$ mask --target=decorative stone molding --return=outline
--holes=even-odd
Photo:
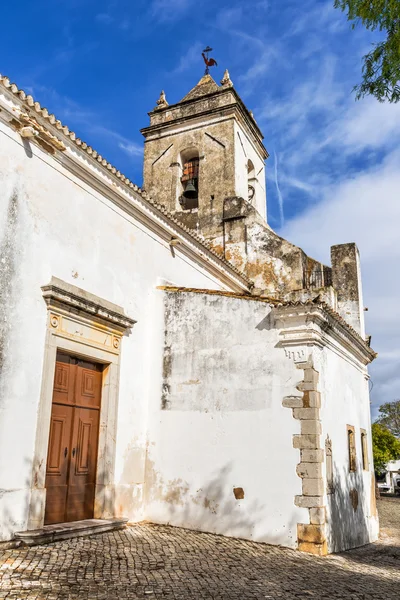
[[[316,346],[321,348],[326,346],[360,369],[370,363],[377,355],[366,343],[354,329],[350,326],[334,311],[324,304],[317,304],[313,302],[281,304],[273,307],[274,316],[281,330],[279,345],[284,348],[287,355],[292,347],[305,347]]]
[[[43,149],[52,154],[54,154],[56,150],[63,151],[67,150],[65,144],[55,136],[46,128],[39,123],[36,119],[28,114],[21,111],[16,111],[16,118],[11,120],[10,124],[19,132],[21,136],[33,140],[40,145]]]
[[[311,357],[306,361],[296,363],[296,367],[304,371],[303,380],[297,385],[297,389],[302,392],[302,396],[288,396],[283,399],[283,406],[292,409],[294,418],[300,421],[301,433],[293,435],[293,447],[300,451],[300,461],[296,468],[297,475],[302,479],[302,495],[295,496],[295,505],[309,510],[309,523],[298,523],[297,528],[298,549],[302,551],[322,556],[327,554],[326,519],[326,510],[324,504],[325,489],[322,464],[324,460],[324,454],[320,441],[322,430],[320,415],[321,400],[318,388],[319,373],[315,370]],[[295,358],[300,355],[301,349],[292,352]]]
[[[117,492],[114,477],[115,443],[117,428],[116,414],[118,405],[118,394],[122,336],[134,325],[135,321],[127,316],[121,307],[52,276],[50,283],[42,287],[43,295],[47,305],[48,313],[41,394],[38,415],[30,497],[28,512],[28,530],[39,529],[43,526],[46,496],[45,482],[55,366],[58,351],[82,357],[104,365],[102,385],[94,514],[95,518],[106,519],[118,516],[115,500]]]
[[[156,103],[156,106],[154,110],[160,110],[160,109],[168,107],[169,105],[166,99],[166,96],[164,90],[162,90],[160,94],[159,98]]]
[[[121,307],[96,296],[82,289],[67,283],[53,276],[51,282],[41,288],[47,305],[49,310],[53,311],[62,310],[67,313],[72,313],[85,315],[110,328],[121,332],[122,333],[134,325],[136,321],[126,316],[124,311]],[[53,315],[50,320],[51,327],[58,327],[59,316]],[[119,347],[114,344],[115,348]]]
[[[221,81],[221,85],[225,87],[233,87],[233,83],[230,77],[230,75],[228,69],[226,69],[224,73],[223,77]]]

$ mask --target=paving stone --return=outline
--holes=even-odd
[[[383,537],[378,543],[326,558],[312,556],[288,549],[171,527],[141,523],[122,530],[40,546],[10,550],[0,550],[0,600],[128,600],[132,599],[177,600],[255,600],[268,599],[303,600],[307,599],[386,600],[398,599],[400,582],[400,498],[382,500],[378,502],[383,528]]]

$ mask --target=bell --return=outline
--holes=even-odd
[[[190,199],[194,199],[198,197],[198,193],[193,180],[189,180],[183,193],[183,197]]]

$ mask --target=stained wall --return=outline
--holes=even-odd
[[[192,261],[177,248],[172,252],[167,242],[127,213],[108,198],[72,173],[59,161],[33,144],[23,143],[19,135],[5,125],[0,125],[0,241],[1,257],[0,308],[1,358],[0,395],[0,540],[9,539],[14,531],[26,529],[31,490],[35,487],[35,474],[32,470],[45,348],[47,312],[41,289],[54,276],[123,307],[126,314],[137,321],[131,333],[122,340],[116,454],[115,483],[117,489],[116,512],[135,520],[143,518],[143,490],[146,441],[147,405],[149,398],[149,383],[153,370],[151,335],[155,320],[155,304],[156,286],[162,281],[201,287],[219,288],[225,287],[198,264]]]
[[[153,521],[293,547],[297,545],[297,523],[302,522],[308,513],[294,504],[294,497],[301,492],[301,481],[296,474],[298,451],[293,448],[292,434],[300,431],[300,425],[293,421],[290,411],[282,406],[282,396],[292,393],[301,375],[294,364],[277,345],[279,337],[267,303],[218,295],[160,291],[160,301],[164,303],[165,315],[162,354],[158,359],[162,370],[162,399],[150,406],[148,456],[146,470],[146,518]]]

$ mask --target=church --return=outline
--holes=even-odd
[[[265,165],[268,154],[255,116],[246,108],[226,71],[220,85],[207,72],[183,99],[170,105],[163,91],[142,131],[144,138],[143,190],[129,179],[32,97],[0,74],[0,543],[46,539],[46,533],[70,524],[70,532],[98,523],[104,528],[142,520],[285,546],[320,556],[376,541],[378,533],[371,437],[368,365],[376,356],[365,333],[359,253],[354,242],[331,247],[331,265],[320,264],[295,245],[276,234],[267,223]]]

